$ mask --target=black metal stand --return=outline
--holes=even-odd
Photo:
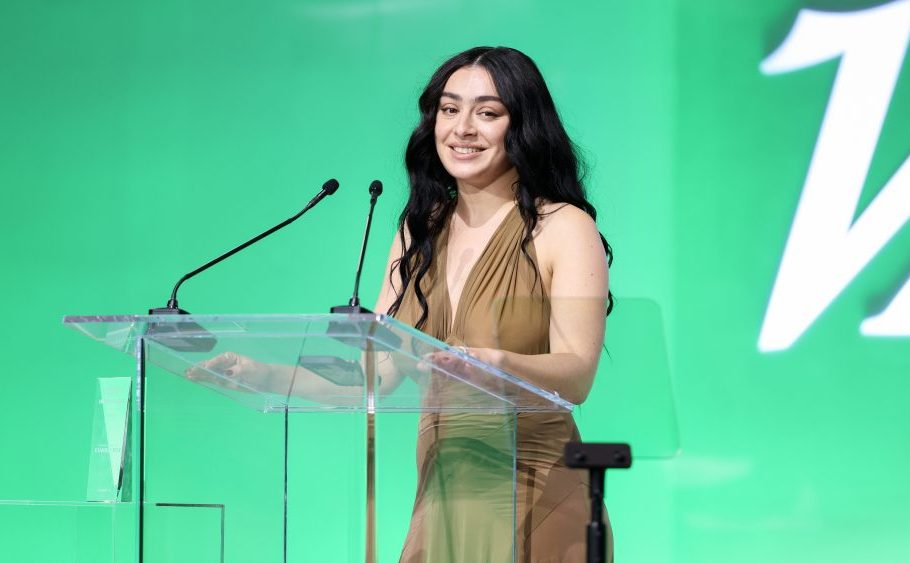
[[[565,458],[567,466],[574,468],[588,469],[590,478],[589,487],[591,502],[591,520],[587,525],[587,563],[606,563],[607,537],[603,516],[605,471],[610,468],[630,468],[632,460],[631,451],[629,444],[615,443],[567,443],[565,449]]]

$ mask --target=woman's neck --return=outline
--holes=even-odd
[[[514,204],[515,200],[514,186],[518,179],[516,168],[512,168],[485,186],[475,186],[462,181],[457,181],[458,199],[455,212],[464,224],[470,227],[483,225],[500,210],[507,205]]]

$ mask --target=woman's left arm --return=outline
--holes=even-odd
[[[468,352],[482,361],[489,363],[545,389],[557,392],[561,397],[575,404],[583,402],[591,389],[604,340],[608,283],[608,267],[605,252],[595,222],[583,211],[573,206],[563,205],[545,217],[534,240],[541,274],[550,280],[549,295],[551,303],[551,315],[549,331],[550,354],[527,355],[501,350],[469,348]]]

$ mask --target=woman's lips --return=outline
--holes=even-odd
[[[485,149],[478,147],[449,146],[455,158],[460,159],[471,159],[475,157],[481,153]]]

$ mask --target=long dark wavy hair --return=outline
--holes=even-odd
[[[399,218],[399,235],[404,254],[394,263],[390,277],[397,270],[401,289],[388,312],[393,316],[399,309],[407,289],[412,285],[423,312],[416,325],[420,329],[428,319],[428,303],[420,285],[434,258],[434,243],[454,210],[457,200],[453,195],[455,182],[442,165],[435,145],[435,125],[441,95],[450,76],[461,67],[479,66],[488,71],[499,95],[509,114],[509,126],[505,138],[505,147],[509,161],[516,168],[519,179],[513,190],[526,229],[520,248],[525,257],[533,262],[527,249],[541,214],[538,208],[539,202],[566,203],[580,208],[596,220],[596,210],[587,199],[582,181],[583,167],[576,148],[566,133],[544,79],[533,60],[520,51],[505,47],[475,47],[451,57],[435,71],[419,98],[420,121],[410,137],[404,157],[410,183],[410,196]],[[608,264],[612,263],[612,249],[601,234]],[[607,307],[608,315],[613,307],[613,296],[609,293]],[[405,227],[411,237],[407,244],[404,237]]]

